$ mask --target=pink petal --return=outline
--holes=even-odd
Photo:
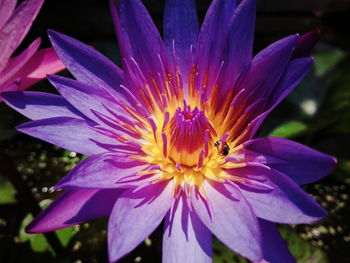
[[[12,14],[14,10],[17,3],[17,1],[15,0],[0,0],[0,31],[2,28],[6,23]]]
[[[27,0],[19,5],[14,12],[0,32],[0,51],[1,49],[0,58],[0,72],[4,68],[8,60],[19,45],[31,27],[32,23],[40,9],[44,1],[45,0]]]
[[[19,90],[27,89],[26,88],[31,86],[41,80],[45,78],[49,74],[53,74],[65,69],[65,65],[61,61],[53,48],[45,48],[37,51],[28,63],[18,72],[17,76],[21,78]]]
[[[28,47],[19,55],[10,59],[7,64],[5,68],[1,73],[0,71],[0,86],[3,84],[7,83],[12,82],[17,79],[21,79],[18,77],[18,73],[33,56],[38,49],[40,45],[41,41],[39,37]]]

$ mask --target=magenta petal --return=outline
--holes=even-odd
[[[97,218],[105,216],[109,216],[115,202],[122,191],[123,190],[77,190],[75,191],[67,191],[63,193],[51,204],[36,217],[26,228],[26,232],[31,233],[39,233],[52,231],[85,222]]]
[[[178,262],[195,263],[199,262],[204,263],[211,263],[213,255],[212,248],[212,240],[211,233],[208,229],[199,219],[195,213],[190,211],[184,198],[179,198],[174,201],[172,209],[167,215],[165,221],[165,229],[163,235],[163,256],[162,263],[178,263]]]
[[[29,135],[56,145],[65,149],[88,155],[99,154],[97,153],[107,152],[106,148],[103,147],[103,144],[116,145],[116,140],[100,134],[92,129],[86,121],[67,117],[56,117],[28,122],[21,125],[17,126],[17,130]]]
[[[266,191],[260,190],[256,190],[240,185],[240,190],[254,210],[256,216],[273,222],[291,224],[308,223],[316,221],[326,216],[326,211],[319,205],[315,201],[312,197],[305,192],[287,176],[273,169],[269,170],[261,167],[247,167],[235,169],[235,173],[247,178],[252,178],[256,177],[265,178],[263,182],[266,185],[270,186],[273,190]]]
[[[117,200],[113,209],[109,220],[108,233],[109,257],[110,262],[114,262],[124,256],[132,250],[154,231],[154,230],[161,222],[168,211],[171,205],[173,197],[172,189],[173,185],[171,181],[168,183],[160,183],[147,186],[138,193],[133,193],[133,190],[129,190],[123,193]]]
[[[76,78],[80,81],[86,83],[107,88],[112,93],[117,91],[123,82],[122,70],[100,53],[93,48],[75,39],[49,29],[48,34],[52,44],[56,51],[59,57],[67,68],[72,74]]]
[[[62,179],[59,182],[55,187],[59,189],[73,189],[96,188],[117,188],[120,186],[115,182],[124,177],[134,175],[146,168],[146,165],[140,161],[134,160],[116,153],[107,152],[105,153],[94,155],[80,162]]]
[[[258,220],[261,231],[262,237],[263,242],[262,242],[264,257],[264,261],[260,263],[266,262],[271,263],[296,263],[296,261],[291,254],[287,246],[281,236],[275,224],[259,218]]]
[[[7,22],[3,27],[0,32],[0,51],[1,49],[0,58],[0,71],[4,68],[8,60],[19,45],[31,27],[32,23],[40,9],[44,1],[45,0],[28,0],[21,3],[15,10],[12,15]]]
[[[65,69],[65,66],[58,57],[54,49],[52,48],[44,48],[46,49],[41,49],[37,51],[24,67],[20,71],[16,73],[16,77],[21,79],[19,90],[22,90],[26,88],[31,86],[41,80],[45,78],[47,74],[53,74],[62,70]]]
[[[309,32],[301,36],[301,37],[298,42],[295,50],[293,54],[293,57],[296,58],[309,57],[311,53],[318,40],[320,33],[321,32],[317,29],[315,30],[309,31]]]
[[[258,227],[258,222],[254,212],[245,198],[237,188],[232,187],[232,194],[227,191],[222,185],[217,183],[212,185],[205,181],[202,185],[208,200],[208,207],[205,202],[198,194],[194,193],[192,196],[192,204],[196,212],[201,220],[215,236],[231,249],[241,255],[253,261],[262,259],[261,242],[260,231]]]
[[[267,159],[271,157],[282,160],[283,162],[269,164],[269,166],[282,172],[287,175],[298,184],[306,184],[314,182],[322,178],[331,172],[335,167],[336,163],[336,159],[333,157],[322,153],[303,145],[286,139],[274,137],[266,137],[262,138],[254,139],[245,143],[245,148],[252,151],[261,156]]]
[[[11,58],[6,66],[6,68],[1,72],[0,73],[0,86],[4,83],[13,81],[18,78],[17,74],[16,74],[32,57],[39,47],[41,42],[40,38],[38,38],[28,47],[19,55],[16,57]]]
[[[81,119],[83,118],[81,113],[79,112],[66,101],[63,97],[53,94],[40,92],[30,91],[19,91],[17,92],[7,92],[1,93],[1,96],[4,100],[6,104],[28,118],[34,120],[57,117],[69,117]]]
[[[17,2],[16,0],[0,0],[0,30],[1,30],[11,16],[16,6]]]
[[[167,0],[166,2],[164,14],[164,41],[169,54],[173,54],[173,48],[175,48],[176,60],[177,64],[179,67],[181,74],[185,77],[188,75],[190,63],[190,52],[191,46],[195,45],[197,41],[199,28],[195,0]]]

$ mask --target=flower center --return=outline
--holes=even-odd
[[[175,112],[172,118],[164,130],[165,133],[169,141],[168,152],[169,157],[176,163],[178,163],[184,166],[193,166],[198,165],[198,162],[203,162],[204,157],[208,155],[211,148],[209,145],[213,145],[216,136],[216,132],[204,114],[203,110],[199,110],[196,106],[192,111],[190,106],[188,105],[183,107],[185,109],[178,108]]]
[[[144,155],[131,157],[147,163],[151,164],[150,169],[137,174],[139,175],[154,174],[156,178],[154,182],[165,180],[174,180],[174,194],[178,194],[181,189],[187,193],[192,186],[196,186],[204,197],[205,195],[202,191],[202,184],[205,178],[220,182],[227,180],[232,180],[232,176],[226,173],[224,169],[231,169],[230,155],[238,149],[232,148],[228,140],[229,133],[218,134],[203,110],[198,107],[193,108],[184,101],[184,106],[158,113],[158,114],[148,118],[148,123],[145,124],[149,131],[142,134],[144,141],[141,146]]]

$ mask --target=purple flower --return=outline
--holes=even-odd
[[[53,31],[49,32],[50,39],[59,56],[77,80],[49,75],[49,79],[62,96],[36,92],[3,93],[7,104],[33,120],[18,127],[19,131],[69,150],[89,155],[56,185],[56,189],[63,189],[64,193],[36,218],[26,229],[31,233],[46,232],[81,223],[98,217],[109,216],[108,237],[110,262],[118,261],[151,234],[164,218],[163,262],[212,262],[212,233],[231,249],[254,262],[265,260],[269,262],[294,262],[274,223],[296,224],[313,222],[325,216],[326,212],[298,185],[315,182],[332,171],[336,162],[334,158],[287,139],[270,137],[258,138],[254,137],[262,122],[273,109],[304,77],[312,63],[309,53],[315,41],[316,31],[302,37],[295,35],[289,36],[271,45],[252,58],[256,0],[244,0],[236,7],[235,0],[214,0],[199,31],[194,0],[166,0],[163,42],[147,11],[139,0],[111,0],[110,2],[123,60],[123,71],[94,49],[72,38]]]
[[[28,32],[44,1],[45,0],[27,0],[23,2],[16,8],[16,0],[0,0],[0,84],[0,92],[9,91],[22,90],[32,85],[38,81],[46,77],[46,74],[51,74],[64,69],[65,67],[59,59],[53,48],[49,48],[38,50],[41,42],[40,38],[36,39],[32,44],[19,55],[15,57],[11,57],[14,52],[20,44],[25,36]]]

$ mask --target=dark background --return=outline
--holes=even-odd
[[[329,212],[329,216],[317,224],[294,226],[281,226],[280,230],[293,254],[299,262],[350,263],[350,207],[349,203],[350,175],[350,62],[349,48],[350,0],[259,0],[257,19],[255,47],[256,52],[278,39],[290,34],[303,33],[316,28],[321,30],[320,40],[314,52],[315,66],[303,83],[277,108],[267,121],[261,133],[290,138],[337,157],[339,164],[335,173],[315,184],[305,187],[306,191],[313,195]],[[106,234],[107,220],[101,219],[58,233],[64,246],[64,251],[54,251],[42,235],[25,235],[22,228],[30,219],[28,205],[14,189],[5,176],[0,175],[0,262],[107,262]],[[35,202],[54,198],[57,194],[51,192],[50,187],[79,161],[82,157],[13,131],[15,126],[25,121],[25,119],[1,103],[0,108],[0,146],[11,158],[22,178],[22,186],[31,193]],[[118,48],[107,0],[47,0],[19,51],[40,35],[43,40],[42,47],[50,46],[45,32],[49,28],[67,34],[93,46],[119,64]],[[162,231],[161,226],[148,240],[120,262],[161,262],[161,237]],[[215,262],[247,262],[232,253],[216,240],[214,240]],[[159,0],[145,0],[144,2],[161,31],[164,2]],[[202,21],[210,1],[197,1],[200,22]],[[55,92],[45,80],[31,89]]]

